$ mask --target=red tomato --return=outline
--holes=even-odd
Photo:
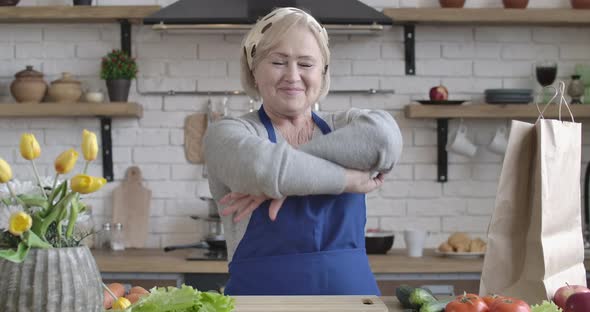
[[[488,306],[489,307],[491,307],[492,303],[497,300],[505,298],[504,296],[500,296],[495,294],[491,294],[483,297],[482,298],[484,301]]]
[[[465,295],[458,296],[445,307],[445,312],[487,312],[489,311],[488,307],[482,298],[477,295],[473,294],[463,294]]]
[[[525,301],[514,298],[504,298],[494,301],[490,308],[489,312],[531,312],[531,308]]]

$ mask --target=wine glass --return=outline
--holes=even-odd
[[[544,103],[549,99],[545,93],[544,90],[545,87],[552,85],[556,78],[557,72],[557,63],[554,61],[548,61],[540,61],[536,63],[535,68],[536,77],[537,81],[542,87],[541,94]]]

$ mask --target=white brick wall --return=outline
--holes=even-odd
[[[585,28],[418,25],[416,29],[416,76],[405,76],[403,32],[399,25],[377,36],[339,35],[331,36],[333,89],[395,89],[395,95],[331,95],[321,103],[322,110],[333,111],[356,107],[388,110],[396,117],[404,136],[404,151],[396,169],[386,177],[385,186],[368,196],[367,226],[393,230],[398,234],[394,247],[404,247],[402,230],[412,227],[423,227],[430,231],[427,246],[436,246],[453,231],[468,231],[474,235],[484,237],[493,208],[502,157],[492,153],[486,147],[498,126],[506,121],[466,120],[471,137],[480,149],[473,159],[449,154],[448,183],[436,183],[436,123],[432,120],[405,119],[402,108],[413,99],[427,98],[430,87],[443,83],[449,90],[451,99],[481,100],[484,89],[507,87],[535,87],[533,68],[535,61],[542,59],[557,59],[559,66],[559,77],[568,78],[577,63],[590,63],[590,32]],[[132,85],[131,100],[141,103],[144,109],[143,119],[113,119],[113,157],[116,182],[108,184],[102,191],[89,197],[98,224],[111,218],[112,193],[129,166],[137,165],[141,168],[146,186],[153,190],[148,246],[154,247],[196,242],[206,233],[206,225],[190,219],[189,215],[207,215],[207,205],[197,197],[210,195],[206,180],[202,178],[203,166],[187,163],[184,152],[184,121],[189,114],[206,111],[208,96],[148,96],[141,93],[151,91],[206,91],[239,89],[239,45],[243,36],[187,33],[158,33],[144,26],[133,26],[133,54],[138,58],[140,79]],[[14,74],[29,64],[46,73],[46,80],[51,81],[64,71],[73,72],[89,89],[106,88],[98,76],[100,57],[120,44],[118,25],[5,24],[0,30],[0,100],[10,99],[9,86]],[[43,147],[43,155],[38,163],[42,174],[53,175],[53,158],[66,148],[78,146],[83,128],[99,132],[99,121],[92,118],[44,118],[24,119],[0,119],[0,156],[12,163],[17,176],[24,179],[33,177],[29,165],[21,159],[16,149],[20,132],[34,132]],[[372,7],[438,7],[438,0],[361,0]],[[175,0],[97,0],[98,5],[170,4]],[[241,114],[249,108],[248,98],[231,96],[228,103],[231,115]],[[569,0],[531,0],[528,7],[569,7]],[[495,0],[469,0],[466,7],[500,7],[502,2]],[[70,4],[71,0],[22,0],[20,5]],[[590,161],[590,131],[583,135],[583,160]],[[100,159],[90,167],[90,174],[102,174]],[[457,120],[450,123],[451,132],[457,127]],[[218,103],[223,97],[210,97]]]

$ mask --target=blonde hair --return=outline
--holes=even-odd
[[[249,97],[256,99],[260,98],[253,74],[254,70],[258,65],[284,37],[284,34],[295,27],[300,26],[308,27],[319,45],[324,67],[323,71],[322,84],[317,101],[321,99],[327,95],[330,85],[329,65],[330,59],[330,55],[327,32],[311,15],[297,8],[278,8],[259,20],[246,35],[242,42],[242,51],[240,60],[241,72],[241,83],[244,90]]]

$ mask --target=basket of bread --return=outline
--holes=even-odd
[[[485,255],[486,246],[486,242],[479,237],[472,239],[467,233],[459,232],[454,232],[448,237],[447,241],[440,244],[437,250],[437,253],[447,256],[468,257],[477,257]]]

